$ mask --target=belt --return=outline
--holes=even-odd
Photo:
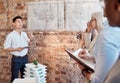
[[[13,55],[14,58],[22,58],[27,57],[27,55],[21,56],[19,56]]]

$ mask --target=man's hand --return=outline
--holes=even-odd
[[[32,32],[31,32],[27,34],[29,35],[27,36],[31,39],[29,40],[33,40],[35,36],[34,36]]]
[[[23,50],[25,48],[21,47],[19,47],[14,50],[19,52]]]
[[[89,81],[91,77],[91,75],[94,73],[86,69],[82,70],[82,72],[83,76],[87,78]]]
[[[88,70],[83,66],[80,64],[78,64],[78,65],[82,72],[83,76],[87,78],[89,81],[91,77],[91,76],[93,73],[93,72]]]

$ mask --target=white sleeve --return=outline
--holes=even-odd
[[[30,39],[29,39],[27,34],[25,32],[25,40],[26,38],[27,42],[30,42]]]
[[[4,49],[10,48],[12,45],[12,39],[10,35],[8,35],[7,34],[6,39],[4,42]]]

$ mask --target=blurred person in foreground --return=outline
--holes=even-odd
[[[105,5],[104,9],[104,13],[107,18],[108,22],[108,25],[106,26],[104,26],[104,28],[100,33],[97,40],[96,45],[95,43],[94,53],[93,53],[94,55],[89,56],[85,53],[80,55],[80,57],[89,59],[94,59],[96,64],[95,67],[95,72],[93,73],[94,72],[89,72],[89,71],[83,68],[82,67],[82,71],[85,77],[89,80],[90,80],[91,83],[104,83],[104,81],[107,75],[119,57],[120,55],[120,0],[104,0]],[[116,82],[119,83],[120,83],[120,82]]]

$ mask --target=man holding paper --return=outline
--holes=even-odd
[[[27,56],[29,44],[30,40],[25,32],[22,31],[23,24],[22,19],[22,17],[21,16],[17,16],[15,17],[14,17],[12,21],[13,21],[13,24],[14,30],[7,35],[4,43],[4,48],[6,51],[11,53],[12,54],[11,69],[11,75],[12,73],[11,78],[11,82],[16,78],[18,78],[19,70],[21,74],[21,78],[23,78],[25,65],[28,61],[28,56]],[[31,34],[30,36],[32,40],[33,36],[33,35]]]

